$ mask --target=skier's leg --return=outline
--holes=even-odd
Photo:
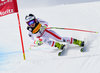
[[[71,44],[79,45],[80,46],[84,46],[84,41],[79,40],[71,37],[62,37],[55,32],[56,31],[50,30],[45,31],[47,32],[49,38],[53,39],[59,42],[65,42]]]
[[[54,41],[48,40],[47,43],[48,44],[52,47],[56,47],[60,50],[64,50],[63,49],[65,45],[63,44],[58,43],[60,42],[56,42]]]
[[[47,37],[55,40],[59,42],[65,42],[71,44],[73,43],[73,38],[71,37],[62,37],[55,32],[56,31],[50,30],[46,30],[46,32],[45,32],[48,36]]]
[[[71,37],[72,38],[68,37],[62,37],[64,42],[66,42],[72,44],[78,45],[82,47],[84,46],[84,41],[79,40]]]
[[[57,42],[53,41],[48,39],[50,38],[44,38],[43,36],[42,41],[42,42],[52,47],[56,47],[60,50],[64,50],[63,49],[65,45],[63,44],[58,43],[60,42]]]
[[[55,40],[59,42],[62,42],[63,41],[62,37],[55,32],[56,31],[50,30],[48,30],[50,29],[46,30],[45,34],[46,33],[48,38]]]
[[[72,44],[73,40],[73,38],[69,37],[62,37],[55,32],[56,31],[50,30],[46,30],[46,32],[48,36],[46,37],[48,37],[55,40],[59,42],[66,42],[70,44]]]

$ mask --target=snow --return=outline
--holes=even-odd
[[[46,45],[40,47],[33,48],[32,46],[30,51],[29,49],[33,42],[32,41],[28,36],[28,31],[26,30],[26,26],[27,26],[24,19],[27,14],[32,13],[36,15],[36,17],[40,18],[47,21],[49,24],[49,28],[50,26],[57,27],[61,27],[74,28],[88,30],[100,32],[100,2],[98,1],[99,2],[82,3],[76,4],[62,5],[46,7],[34,8],[29,8],[19,9],[20,18],[21,22],[22,32],[25,50],[26,60],[23,60],[23,56],[21,47],[20,36],[18,26],[17,14],[11,14],[0,18],[0,34],[1,32],[0,39],[0,73],[33,73],[31,72],[38,73],[81,73],[100,73],[100,49],[100,44],[99,46],[100,40],[100,33],[97,34],[93,33],[82,32],[65,30],[54,30],[62,36],[67,37],[73,37],[81,40],[85,40],[87,42],[86,47],[87,45],[87,52],[81,53],[79,47],[73,45],[69,45],[69,48],[67,54],[64,56],[60,56],[62,57],[57,56],[58,52],[57,53],[56,48],[52,48]]]

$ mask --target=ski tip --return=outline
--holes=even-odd
[[[61,56],[61,52],[60,53],[59,51],[58,56]]]
[[[80,51],[83,52],[84,52],[84,48],[81,48]]]
[[[96,32],[97,35],[99,32]]]

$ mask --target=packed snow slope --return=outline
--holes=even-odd
[[[21,47],[19,31],[18,26],[17,15],[15,14],[5,16],[1,18],[0,19],[0,28],[2,27],[2,29],[0,29],[1,34],[0,42],[1,46],[0,48],[4,48],[5,49],[0,49],[1,53],[0,54],[1,58],[0,63],[0,70],[1,72],[0,73],[100,73],[100,33],[97,34],[93,33],[83,32],[64,30],[53,30],[55,31],[60,35],[64,37],[71,37],[86,41],[86,47],[87,51],[83,53],[80,52],[80,48],[74,45],[69,45],[69,47],[67,51],[65,56],[60,56],[60,58],[57,54],[59,53],[55,50],[58,48],[52,48],[46,45],[45,44],[39,47],[31,47],[31,49],[29,49],[33,42],[28,36],[28,32],[26,29],[27,26],[24,19],[26,15],[30,14],[28,13],[33,13],[36,17],[40,18],[48,22],[49,23],[49,27],[59,27],[74,28],[88,30],[100,32],[100,2],[92,2],[90,3],[85,3],[75,4],[63,5],[48,7],[35,8],[31,8],[19,9],[21,11],[19,11],[21,23],[23,37],[24,45],[25,49],[26,59],[24,62],[23,57],[21,50]],[[6,50],[6,54],[5,52]]]

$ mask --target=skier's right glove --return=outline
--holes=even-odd
[[[27,29],[28,30],[31,32],[33,31],[33,28],[28,26]]]

